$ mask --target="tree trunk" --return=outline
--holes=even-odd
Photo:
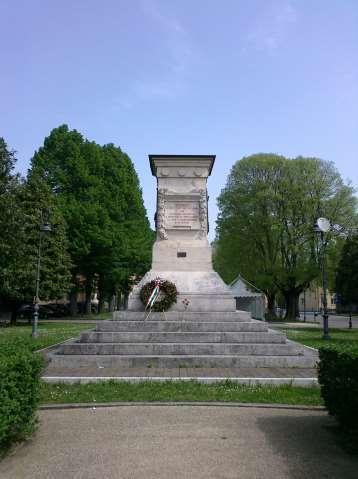
[[[18,305],[16,304],[12,306],[11,310],[10,325],[16,325],[17,321],[17,315]]]
[[[112,296],[109,303],[109,312],[114,312],[115,308],[116,300],[116,295],[112,295]]]
[[[92,278],[86,280],[85,295],[85,314],[91,314],[91,307],[92,293],[93,287]]]
[[[105,310],[105,302],[106,296],[105,289],[106,288],[102,287],[101,282],[99,282],[98,287],[98,296],[97,294],[98,300],[98,313],[103,313]]]
[[[299,294],[297,294],[296,299],[295,312],[296,310],[296,318],[298,321],[300,317],[299,302]]]
[[[103,313],[105,308],[104,309],[105,303],[104,297],[100,294],[99,298],[98,307],[98,313]]]
[[[129,293],[125,293],[124,296],[123,305],[123,309],[126,310],[128,309],[128,301]]]
[[[117,295],[117,305],[116,309],[119,310],[123,310],[123,293],[121,292],[120,291]]]
[[[91,296],[92,296],[91,293],[87,294],[86,292],[85,307],[85,314],[87,315],[91,314]]]
[[[71,291],[69,297],[70,301],[69,305],[70,311],[70,316],[76,316],[78,312],[77,301],[77,291]]]
[[[266,294],[267,300],[267,308],[266,319],[268,320],[272,320],[277,319],[276,312],[275,303],[276,297],[275,293],[268,293]]]
[[[284,294],[286,305],[286,311],[285,318],[283,318],[287,321],[294,321],[297,319],[297,315],[299,315],[298,303],[299,297],[299,292],[294,289],[292,290],[286,291]]]

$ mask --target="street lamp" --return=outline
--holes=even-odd
[[[326,340],[330,339],[329,333],[328,322],[327,299],[327,281],[325,267],[325,247],[324,234],[328,232],[331,228],[330,221],[325,218],[318,218],[315,227],[315,231],[320,234],[321,242],[321,264],[322,280],[323,296],[322,300],[323,306],[323,334],[322,339]]]
[[[32,332],[31,336],[35,339],[38,335],[38,328],[39,306],[39,295],[40,275],[41,253],[42,238],[42,234],[47,232],[51,232],[52,229],[50,224],[48,222],[44,222],[42,212],[41,213],[41,225],[39,231],[39,235],[38,252],[37,259],[36,282],[36,286],[35,291],[36,289],[34,300],[34,313],[32,325]]]

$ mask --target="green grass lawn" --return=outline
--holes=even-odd
[[[127,402],[144,401],[152,402],[157,401],[207,401],[279,404],[298,405],[323,405],[319,388],[313,388],[293,387],[289,385],[275,386],[246,386],[228,380],[222,383],[210,384],[204,384],[194,381],[168,381],[162,382],[146,381],[139,383],[132,383],[121,381],[108,381],[100,383],[85,384],[81,385],[77,384],[50,384],[43,382],[41,389],[41,404],[76,403],[93,403],[123,401]]]
[[[283,326],[278,329],[285,332],[288,338],[292,340],[317,349],[321,346],[328,345],[330,344],[337,348],[344,347],[348,345],[358,347],[358,329],[330,329],[329,333],[332,339],[328,340],[322,340],[322,328],[287,328]]]
[[[9,342],[14,342],[18,341],[27,346],[33,351],[38,350],[74,337],[78,337],[81,331],[94,328],[94,323],[73,323],[42,321],[40,321],[38,330],[39,335],[36,339],[31,337],[31,325],[20,325],[3,328],[0,329],[0,345]]]
[[[236,402],[311,405],[322,405],[319,388],[303,388],[288,386],[247,386],[228,381],[210,385],[202,384],[194,381],[186,382],[176,382],[172,381],[132,383],[111,381],[95,384],[80,385],[52,384],[42,383],[41,390],[41,404],[62,403],[128,401],[229,401]],[[93,323],[79,323],[39,321],[39,336],[35,339],[31,338],[31,325],[21,325],[0,329],[0,345],[9,342],[19,342],[19,347],[28,347],[34,351],[41,349],[73,337],[78,337],[80,332],[94,327]],[[315,330],[300,330],[296,331],[302,335],[309,334],[320,334]],[[350,331],[338,331],[339,334],[350,335]],[[296,330],[288,330],[290,334]],[[296,336],[291,338],[297,340]],[[306,338],[303,338],[307,345]]]

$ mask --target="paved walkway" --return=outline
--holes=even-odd
[[[75,378],[81,378],[81,382],[87,382],[86,379],[95,378],[115,378],[119,379],[132,378],[146,378],[150,379],[155,378],[170,379],[205,378],[209,380],[210,378],[221,379],[229,378],[236,379],[270,379],[274,378],[279,379],[290,379],[294,378],[299,380],[308,379],[317,379],[317,370],[313,368],[188,368],[184,367],[172,368],[150,368],[146,367],[128,368],[95,368],[91,367],[71,368],[66,368],[54,367],[50,364],[45,371],[43,377],[46,381],[58,382],[66,378],[66,382],[77,382]],[[307,381],[311,385],[312,381]],[[68,378],[75,379],[72,381]]]
[[[353,479],[357,477],[358,459],[348,455],[337,446],[331,428],[334,423],[324,411],[319,411],[212,406],[121,406],[111,408],[51,410],[40,411],[40,427],[33,439],[17,448],[0,463],[0,478],[7,479],[178,479],[307,479],[313,478]]]
[[[321,314],[316,317],[314,317],[313,313],[306,313],[306,322],[303,321],[303,314],[301,313],[299,322],[295,322],[289,323],[285,322],[279,323],[277,322],[269,323],[270,328],[277,326],[279,324],[286,327],[290,327],[294,328],[303,327],[310,328],[308,327],[319,328],[323,328],[323,319]],[[330,328],[347,329],[349,328],[349,317],[347,316],[338,315],[330,314],[328,320]],[[352,327],[357,330],[358,327],[358,318],[354,316],[352,319]]]

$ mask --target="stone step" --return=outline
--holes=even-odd
[[[252,320],[244,322],[230,321],[210,321],[206,322],[202,321],[151,321],[147,320],[133,321],[123,321],[98,321],[96,327],[96,331],[120,332],[133,332],[137,331],[142,332],[225,332],[264,332],[268,331],[268,326],[266,322]]]
[[[197,343],[201,342],[218,343],[285,343],[287,338],[282,334],[275,332],[196,332],[145,332],[141,331],[135,332],[101,332],[96,331],[92,332],[83,332],[80,337],[80,342],[87,343],[132,343],[137,342],[141,343],[148,342],[170,343],[191,342]]]
[[[153,312],[149,315],[148,320],[157,321],[183,321],[181,320],[190,321],[247,321],[251,320],[251,313],[244,311],[233,311],[213,312],[209,312],[169,311],[171,312],[159,313]],[[113,321],[134,321],[143,320],[148,316],[148,312],[126,311],[117,311],[113,313]]]
[[[221,355],[194,356],[186,355],[172,355],[160,356],[144,355],[140,356],[134,355],[59,355],[53,354],[51,364],[52,367],[71,368],[86,368],[90,367],[99,368],[114,367],[129,368],[133,367],[162,368],[192,367],[211,368],[230,368],[234,367],[241,368],[292,368],[292,375],[295,375],[294,368],[314,368],[318,360],[317,355],[309,354],[298,356],[287,356]]]
[[[238,343],[83,343],[75,342],[73,343],[66,343],[60,346],[59,354],[80,355],[147,355],[151,356],[162,355],[187,355],[191,356],[212,355],[231,355],[278,356],[295,356],[303,353],[303,348],[295,343],[289,343],[281,344],[277,343],[267,344],[248,343],[244,344]]]

